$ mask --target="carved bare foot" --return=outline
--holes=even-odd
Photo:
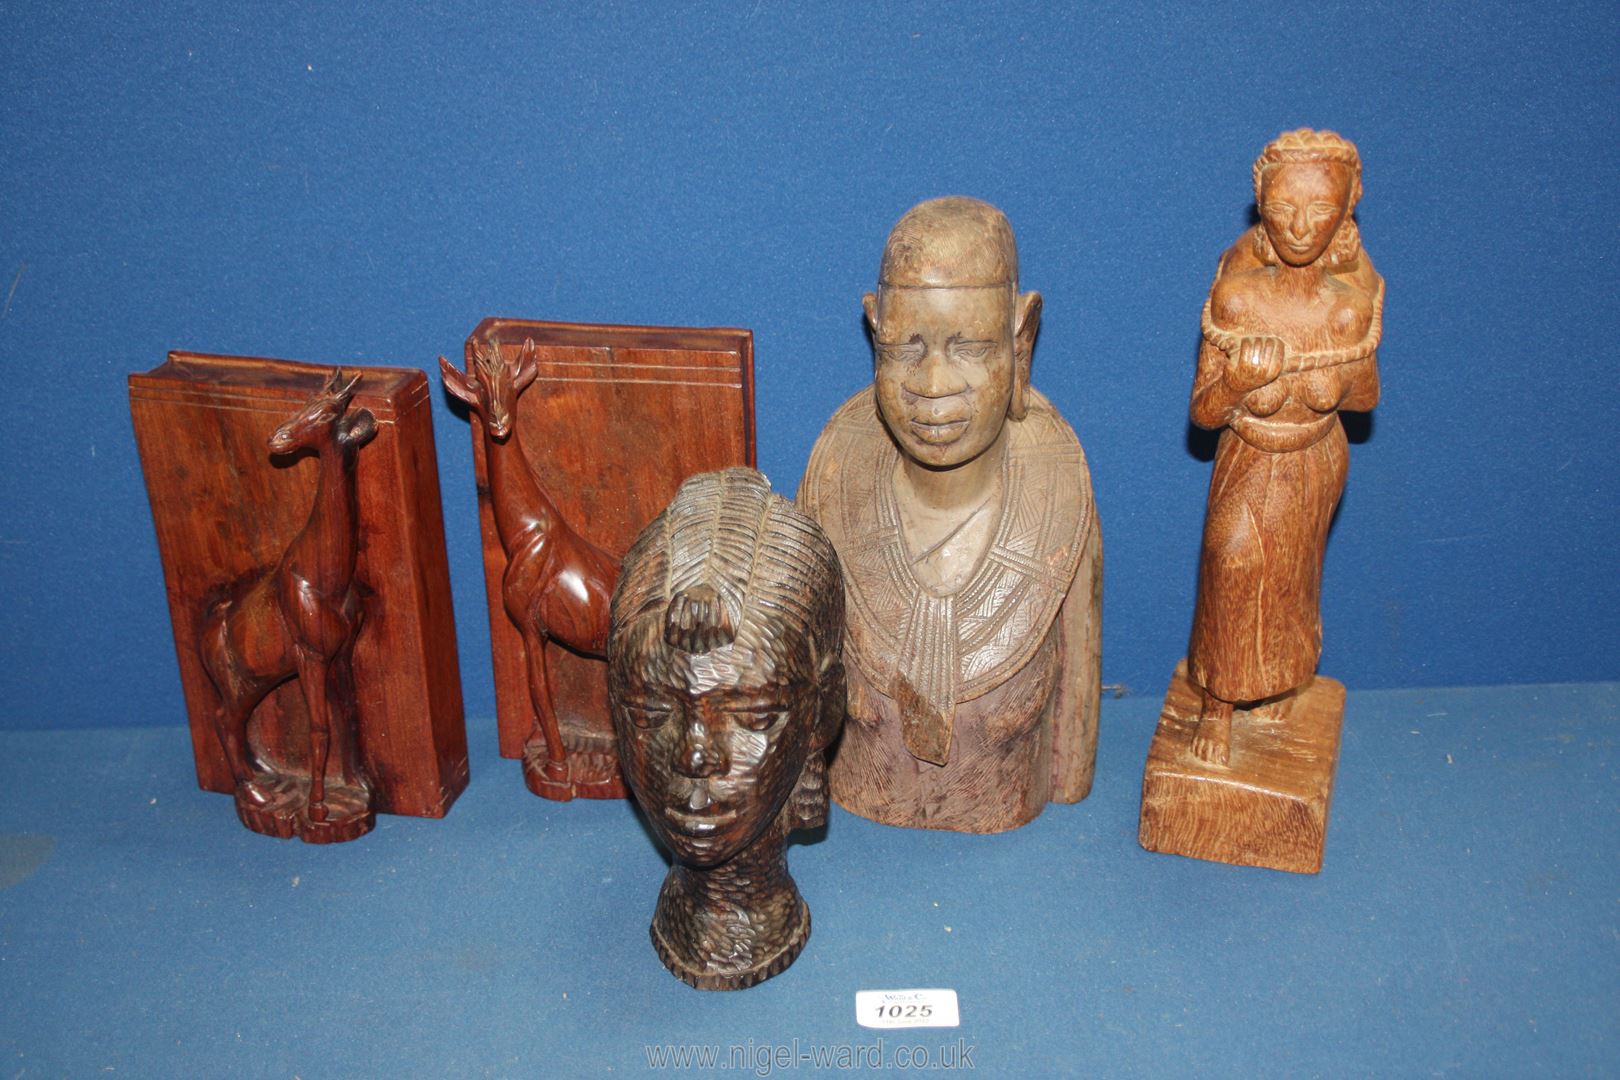
[[[1217,698],[1206,689],[1202,694],[1200,713],[1193,735],[1190,749],[1195,758],[1207,763],[1224,766],[1229,764],[1233,703]]]
[[[1228,710],[1219,714],[1202,716],[1199,721],[1191,742],[1191,751],[1196,758],[1210,764],[1225,765],[1229,764],[1230,750],[1231,714]]]

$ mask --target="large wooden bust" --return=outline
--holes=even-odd
[[[1087,466],[1075,432],[1028,380],[1041,308],[1039,293],[1018,293],[1016,243],[1005,215],[979,200],[951,196],[919,204],[895,225],[882,256],[878,289],[863,298],[876,352],[875,380],[836,411],[816,443],[799,495],[799,504],[827,530],[839,553],[846,589],[849,720],[830,769],[832,797],[848,810],[887,824],[981,832],[1007,830],[1032,820],[1048,801],[1077,802],[1091,790],[1097,732],[1101,544]]]

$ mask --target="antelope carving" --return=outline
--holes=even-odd
[[[237,810],[244,824],[255,831],[319,843],[353,839],[370,830],[374,821],[372,786],[360,762],[351,665],[352,650],[361,625],[361,602],[355,579],[359,535],[355,469],[356,453],[376,436],[376,422],[369,410],[347,411],[361,375],[346,380],[337,368],[320,391],[272,434],[267,445],[272,455],[285,456],[310,450],[319,459],[317,489],[307,522],[275,565],[252,575],[207,610],[199,640],[201,659],[221,701],[215,715],[215,728],[235,778]],[[273,689],[296,676],[309,716],[308,780],[278,772],[257,760],[246,733],[251,713]],[[333,741],[338,747],[339,782],[328,786],[327,773]]]
[[[546,643],[554,640],[580,653],[605,659],[612,593],[619,574],[619,561],[574,531],[551,502],[526,458],[514,420],[518,398],[536,379],[538,370],[532,338],[514,355],[503,355],[498,342],[475,342],[471,371],[463,372],[439,357],[444,386],[478,416],[484,428],[491,502],[507,565],[501,582],[505,610],[522,635],[530,698],[543,748],[543,760],[532,761],[539,753],[525,749],[527,780],[536,794],[559,800],[572,799],[576,789],[552,697],[546,658]]]

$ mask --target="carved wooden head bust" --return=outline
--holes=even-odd
[[[863,303],[874,337],[876,398],[885,423],[905,455],[929,467],[948,468],[973,460],[995,444],[1007,418],[1021,419],[1026,412],[1031,358],[1042,303],[1039,293],[1018,294],[1018,259],[1015,238],[1004,213],[978,199],[950,196],[922,202],[907,212],[893,228],[883,251],[877,292],[864,295]]]
[[[691,478],[635,542],[624,561],[614,598],[608,651],[610,700],[625,776],[652,829],[676,859],[660,897],[651,932],[662,960],[676,975],[701,988],[730,989],[751,985],[787,967],[808,937],[808,911],[787,873],[782,849],[792,828],[822,825],[826,815],[825,752],[843,717],[844,681],[842,662],[843,592],[837,558],[820,526],[770,489],[767,479],[752,469],[735,468]]]

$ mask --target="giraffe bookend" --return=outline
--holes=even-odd
[[[500,583],[504,610],[522,635],[529,696],[536,723],[524,750],[525,783],[537,795],[563,802],[577,797],[618,798],[625,794],[610,740],[569,747],[554,704],[546,647],[553,641],[585,656],[605,658],[612,593],[619,574],[618,560],[576,532],[552,503],[527,458],[514,422],[519,396],[537,380],[534,342],[529,339],[520,350],[504,350],[496,341],[475,342],[467,373],[439,357],[445,389],[468,406],[482,424],[489,471],[489,496],[506,562]]]
[[[360,541],[355,476],[357,452],[376,436],[376,423],[369,410],[347,411],[360,375],[345,380],[335,369],[323,388],[269,437],[268,452],[282,460],[312,454],[319,471],[315,497],[306,523],[275,564],[249,574],[207,605],[198,636],[200,659],[219,697],[214,727],[234,777],[237,812],[244,825],[255,832],[314,843],[349,841],[370,831],[375,821],[373,785],[362,764],[351,657],[362,619],[361,591],[355,576]],[[253,710],[274,688],[296,678],[308,714],[307,772],[276,768],[257,755],[248,735]]]

